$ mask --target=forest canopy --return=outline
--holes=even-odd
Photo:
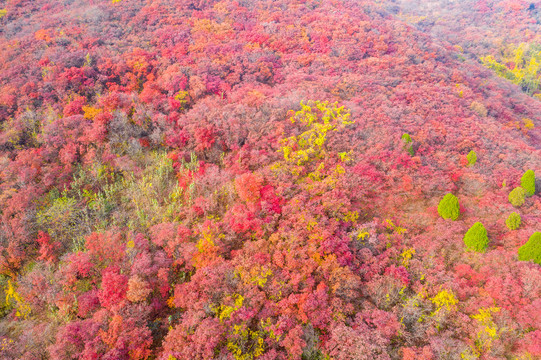
[[[240,0],[0,0],[0,359],[115,359],[325,360],[534,359],[541,357],[541,281],[539,225],[541,221],[541,105],[539,82],[541,1],[507,1]]]

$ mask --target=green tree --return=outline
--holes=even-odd
[[[521,261],[532,261],[540,265],[541,265],[541,232],[535,232],[524,245],[519,248],[518,253],[518,259]]]
[[[525,172],[521,178],[521,186],[524,190],[525,191],[525,195],[529,197],[530,196],[534,195],[535,191],[535,175],[534,171],[530,169]]]
[[[525,192],[523,188],[521,187],[517,187],[510,192],[508,197],[509,201],[512,205],[516,207],[520,207],[524,203],[525,199]]]
[[[506,224],[507,226],[510,230],[514,230],[519,228],[521,224],[521,217],[518,213],[514,212],[512,212],[508,217],[506,220]]]
[[[411,136],[407,133],[404,133],[401,138],[404,143],[404,147],[412,157],[413,155],[414,157],[415,151],[413,148]]]
[[[404,133],[401,138],[405,143],[411,143],[412,141],[411,137],[408,133]]]
[[[467,157],[467,161],[468,159],[469,166],[474,166],[477,160],[477,156],[475,152],[476,151],[471,150],[468,154]]]
[[[460,209],[458,199],[454,194],[448,193],[443,198],[439,203],[438,208],[438,213],[442,218],[447,219],[457,220],[460,214]]]
[[[476,222],[466,233],[463,240],[467,248],[474,251],[479,252],[484,252],[488,244],[488,239],[487,232],[485,228],[482,223]]]

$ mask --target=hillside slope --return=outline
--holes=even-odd
[[[454,46],[439,44],[371,1],[213,1],[167,0],[79,1],[11,0],[0,3],[7,11],[0,21],[0,274],[6,302],[0,312],[1,357],[8,359],[454,359],[533,359],[541,356],[541,275],[539,263],[518,260],[518,250],[539,228],[541,221],[540,187],[517,208],[507,198],[528,168],[541,175],[541,103],[475,62],[461,59]],[[485,252],[468,251],[462,238],[476,221],[485,225],[489,241]],[[438,216],[438,202],[450,191],[459,199],[460,215],[456,221]],[[510,231],[505,221],[513,211],[521,214],[520,228]],[[478,159],[473,166],[467,156],[473,149]]]
[[[459,58],[468,58],[479,62],[492,69],[501,76],[520,86],[524,91],[541,101],[541,1],[537,0],[470,0],[458,1],[436,0],[390,0],[380,4],[401,19],[423,32],[429,34],[437,41],[452,44],[459,53]]]

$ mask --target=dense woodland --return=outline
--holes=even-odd
[[[389,11],[416,28],[431,35],[437,40],[453,46],[462,60],[470,59],[479,60],[487,67],[495,70],[497,74],[517,84],[526,92],[541,100],[541,0],[527,0],[462,0],[458,1],[440,0],[390,0],[384,2]]]
[[[245,0],[0,0],[0,359],[63,359],[378,360],[494,359],[527,360],[541,359],[541,100],[539,84],[541,1]]]

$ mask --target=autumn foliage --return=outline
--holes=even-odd
[[[535,359],[541,357],[539,228],[541,204],[535,173],[541,171],[541,105],[534,90],[525,92],[483,65],[480,56],[496,55],[504,33],[514,42],[533,42],[538,25],[525,1],[423,1],[449,7],[432,22],[433,7],[413,8],[414,1],[216,0],[101,0],[83,1],[9,0],[0,3],[0,359],[176,359],[279,360]],[[507,28],[496,27],[503,15]],[[484,17],[486,29],[473,20]]]

